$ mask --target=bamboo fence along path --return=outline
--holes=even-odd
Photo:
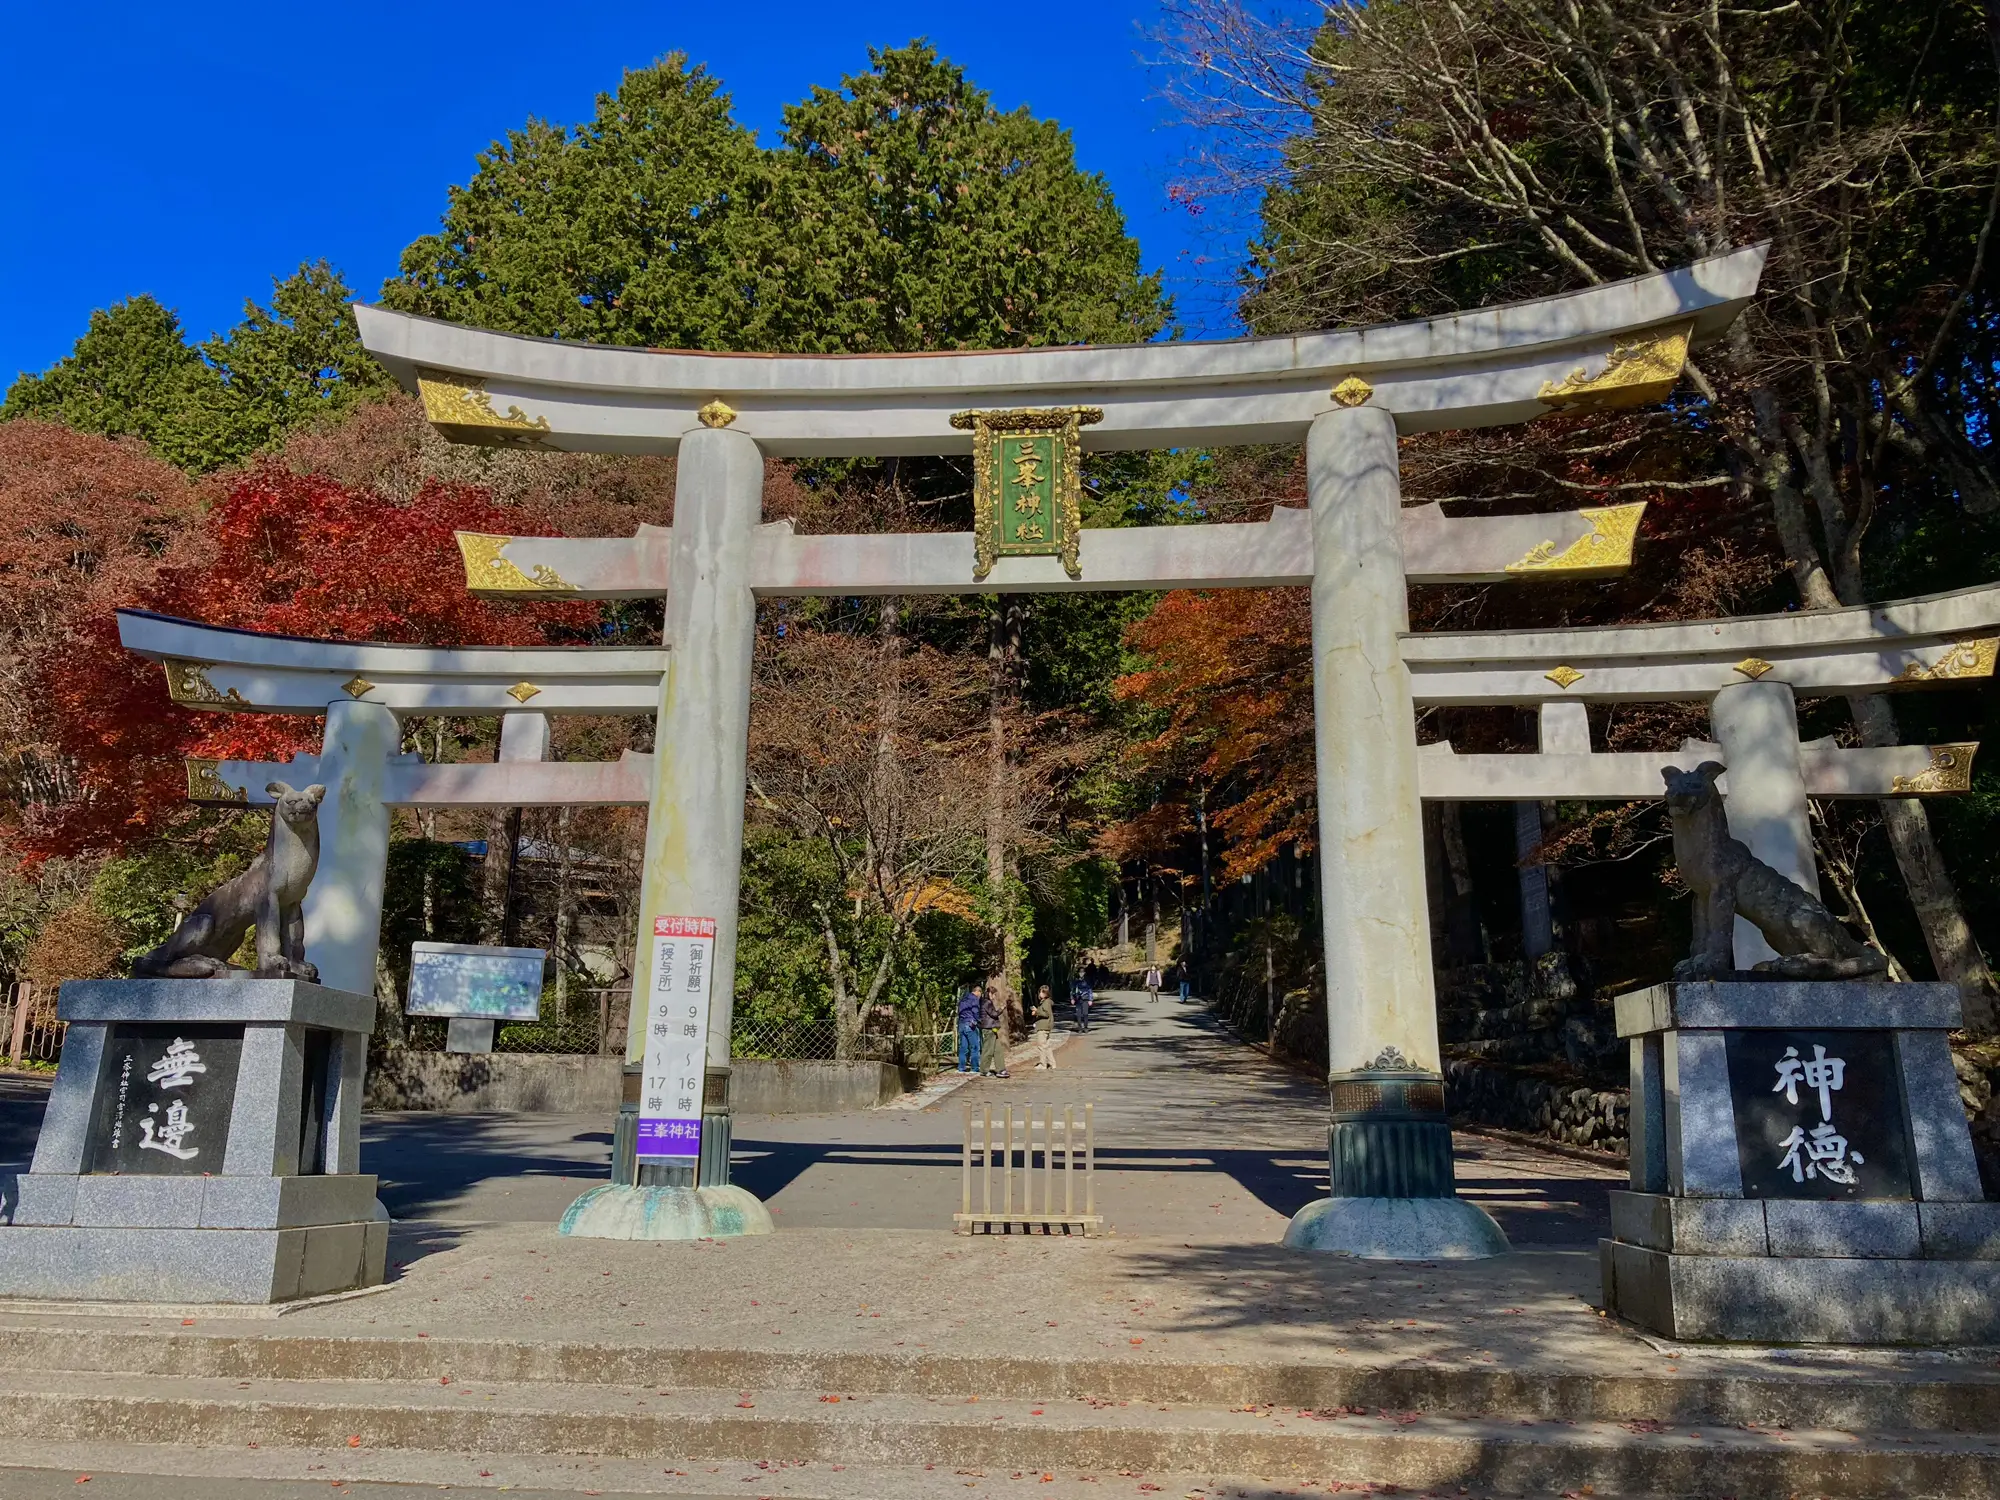
[[[1094,1104],[1084,1103],[1080,1133],[1074,1105],[1063,1105],[1059,1132],[1055,1104],[1022,1108],[1017,1142],[1016,1105],[1005,1105],[997,1143],[993,1106],[982,1106],[977,1130],[973,1105],[963,1106],[961,1211],[954,1215],[955,1232],[966,1234],[1026,1232],[1095,1234],[1103,1232],[1104,1222],[1094,1207]],[[978,1169],[980,1207],[974,1208],[975,1156]],[[999,1198],[995,1204],[995,1154],[999,1157]],[[1015,1206],[1017,1157],[1021,1184],[1019,1209]]]

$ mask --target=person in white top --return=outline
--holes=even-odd
[[[1144,978],[1144,983],[1149,995],[1149,1001],[1158,1002],[1162,981],[1162,977],[1158,966],[1149,966]]]

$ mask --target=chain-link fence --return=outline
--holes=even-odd
[[[622,1055],[626,1041],[628,990],[621,988],[569,990],[560,1006],[552,994],[545,1002],[541,1021],[504,1023],[496,1029],[495,1052],[584,1055]],[[941,1012],[881,1009],[868,1017],[847,1053],[853,1059],[887,1062],[928,1074],[955,1064],[956,1029]],[[838,1024],[834,1018],[764,1018],[738,1013],[732,1019],[731,1055],[740,1058],[785,1061],[832,1061],[840,1056]],[[402,1044],[415,1051],[445,1051],[449,1023],[439,1018],[412,1017],[404,1020]]]
[[[934,1017],[922,1012],[911,1015],[897,1013],[891,1018],[876,1018],[855,1037],[848,1054],[852,1059],[882,1061],[928,1073],[950,1065],[955,1056],[956,1030],[936,1030]],[[832,1017],[810,1020],[773,1020],[737,1015],[732,1022],[731,1053],[733,1057],[793,1061],[830,1061],[839,1057],[839,1025]]]

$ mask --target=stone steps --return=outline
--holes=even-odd
[[[1294,1408],[1231,1409],[1068,1400],[1036,1403],[971,1397],[714,1390],[538,1383],[230,1380],[205,1376],[139,1383],[124,1375],[39,1372],[0,1377],[0,1435],[11,1449],[46,1443],[178,1444],[229,1453],[261,1448],[431,1455],[634,1458],[682,1470],[715,1462],[917,1470],[923,1467],[1131,1477],[1141,1474],[1262,1476],[1270,1482],[1368,1481],[1416,1490],[1464,1487],[1487,1493],[1533,1494],[1588,1487],[1596,1493],[1969,1497],[2000,1496],[2000,1439],[1941,1435],[1893,1438],[1819,1430],[1779,1431],[1426,1416],[1418,1413],[1314,1414]]]
[[[1282,1406],[1320,1410],[1358,1406],[1453,1416],[1612,1423],[1634,1422],[2000,1435],[2000,1372],[1988,1361],[1915,1364],[1892,1357],[1871,1363],[1815,1356],[1788,1365],[1697,1353],[1674,1356],[1684,1371],[1649,1375],[1443,1362],[1214,1363],[1156,1359],[963,1356],[936,1353],[685,1347],[540,1339],[509,1340],[409,1335],[323,1336],[231,1331],[227,1328],[144,1330],[64,1323],[0,1328],[0,1370],[312,1381],[337,1370],[344,1381],[480,1381],[558,1385],[965,1396],[1006,1399],[1093,1399],[1190,1406]]]
[[[978,1489],[1019,1473],[1044,1496],[1089,1483],[1091,1495],[1215,1493],[1217,1476],[1250,1475],[1253,1495],[1312,1481],[1493,1494],[1674,1494],[2000,1498],[2000,1431],[1899,1431],[1548,1417],[1494,1409],[1472,1414],[1347,1402],[1346,1408],[1081,1393],[985,1394],[937,1378],[988,1370],[1010,1385],[1037,1367],[1054,1379],[1061,1367],[1034,1361],[909,1362],[894,1384],[930,1374],[929,1388],[884,1390],[814,1379],[857,1357],[763,1356],[771,1382],[683,1383],[690,1370],[747,1372],[744,1352],[605,1349],[538,1347],[570,1372],[531,1380],[467,1373],[466,1359],[502,1360],[531,1346],[446,1340],[152,1336],[139,1341],[157,1357],[133,1360],[132,1335],[75,1336],[36,1364],[9,1357],[0,1368],[0,1449],[13,1463],[68,1463],[141,1472],[368,1479],[672,1492],[848,1496],[944,1493],[965,1469]],[[604,1378],[609,1358],[642,1360],[657,1373],[647,1383]],[[276,1377],[247,1367],[308,1360],[313,1373]],[[1186,1386],[1191,1366],[1153,1369],[1158,1386]],[[406,1366],[392,1377],[356,1372],[394,1359]],[[27,1341],[10,1332],[10,1357]]]

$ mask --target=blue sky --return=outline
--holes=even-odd
[[[866,49],[926,36],[1007,109],[1023,104],[1071,129],[1082,166],[1106,174],[1151,267],[1165,268],[1191,333],[1231,333],[1222,289],[1241,240],[1211,213],[1196,220],[1167,200],[1189,148],[1157,94],[1154,0],[1017,0],[1001,9],[874,0],[674,0],[617,6],[492,3],[430,7],[370,0],[325,7],[209,3],[176,6],[5,1],[0,72],[0,387],[65,355],[94,308],[145,291],[178,310],[194,338],[236,322],[245,296],[266,298],[272,277],[324,256],[371,298],[406,243],[436,225],[448,184],[466,181],[476,152],[532,115],[569,124],[588,116],[595,93],[614,86],[622,70],[678,48],[707,63],[733,94],[737,118],[771,142],[784,104],[866,66]]]

